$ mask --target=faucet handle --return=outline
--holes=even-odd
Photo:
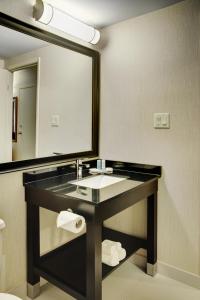
[[[83,163],[85,162],[81,159],[78,159],[77,161],[79,168],[80,166],[88,168],[90,167],[90,164],[86,163]]]

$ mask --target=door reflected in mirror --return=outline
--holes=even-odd
[[[12,142],[17,142],[17,134],[18,118],[18,97],[13,97],[12,108]]]
[[[83,152],[92,150],[92,107],[93,83],[92,79],[93,73],[92,57],[40,40],[16,31],[0,26],[0,103],[1,107],[0,114],[0,163],[38,158],[62,154],[67,154]]]
[[[20,70],[13,72],[13,91],[14,99],[17,99],[17,104],[15,113],[16,133],[16,138],[13,142],[12,147],[12,160],[24,160],[33,158],[37,156],[36,149],[36,114],[37,92],[37,65],[33,66],[27,66]]]

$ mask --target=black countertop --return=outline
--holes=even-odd
[[[156,166],[143,165],[109,161],[106,166],[111,166],[115,169],[112,174],[105,174],[106,176],[110,176],[120,178],[124,178],[126,179],[99,189],[84,187],[80,185],[75,185],[71,183],[77,180],[76,172],[73,166],[67,166],[64,168],[58,170],[50,169],[48,173],[44,171],[36,173],[26,173],[24,179],[25,185],[34,190],[36,189],[41,191],[45,191],[49,193],[53,193],[56,197],[57,196],[68,199],[75,199],[95,205],[97,205],[110,199],[114,197],[122,194],[128,191],[144,186],[148,183],[157,180],[160,174],[154,174],[156,169],[158,173],[160,167]],[[93,175],[89,174],[88,170],[84,170],[82,178],[78,181],[89,178],[101,175]],[[96,161],[92,161],[91,166],[95,165]],[[153,169],[153,174],[150,173]],[[51,177],[48,177],[51,172]],[[44,178],[45,173],[47,178]],[[146,169],[143,167],[146,166]],[[161,174],[161,168],[160,171]]]

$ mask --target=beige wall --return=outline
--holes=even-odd
[[[171,7],[114,25],[104,30],[104,49],[102,49],[101,84],[101,138],[100,143],[101,157],[128,161],[161,165],[163,169],[163,175],[159,187],[158,226],[158,256],[159,260],[189,272],[200,275],[200,203],[199,199],[200,191],[200,98],[199,85],[200,81],[199,56],[199,25],[200,2],[196,0],[187,0]],[[139,206],[116,220],[119,226],[140,235],[145,235],[144,221],[145,209],[145,202]],[[169,112],[171,116],[171,128],[167,130],[153,129],[153,112]],[[140,214],[144,217],[139,219]]]

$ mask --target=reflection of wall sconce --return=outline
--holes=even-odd
[[[36,20],[46,25],[49,25],[57,29],[65,32],[71,35],[93,44],[97,44],[100,38],[100,32],[91,26],[88,25],[72,17],[66,13],[41,0],[36,0],[36,3],[34,7],[33,16]]]

